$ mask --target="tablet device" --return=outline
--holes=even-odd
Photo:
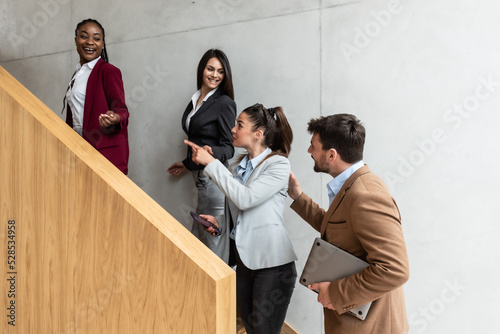
[[[194,220],[208,228],[208,227],[212,227],[213,228],[215,232],[215,236],[219,236],[221,233],[220,229],[215,225],[207,220],[199,216],[200,215],[192,211],[190,211],[190,213]]]
[[[361,271],[370,265],[368,263],[337,247],[317,237],[314,242],[310,253],[299,281],[303,285],[307,286],[313,283],[326,282],[331,282],[351,275]],[[352,309],[346,312],[361,320],[365,319],[372,302]]]

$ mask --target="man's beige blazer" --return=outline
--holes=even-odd
[[[370,266],[357,274],[332,282],[329,290],[332,303],[336,311],[325,309],[325,333],[339,334],[355,333],[396,334],[408,333],[408,324],[402,285],[409,279],[409,262],[401,226],[401,218],[399,210],[384,182],[376,175],[370,172],[369,167],[365,165],[354,173],[344,184],[327,211],[321,208],[306,195],[302,194],[290,207],[320,233],[323,239],[368,262]],[[366,319],[361,321],[345,312],[351,309],[369,302],[373,302]]]

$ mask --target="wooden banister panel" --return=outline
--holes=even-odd
[[[130,334],[145,333],[236,333],[235,273],[145,193],[79,136],[0,66],[0,310],[0,333],[51,333],[59,334],[82,333]]]

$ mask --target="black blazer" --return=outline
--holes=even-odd
[[[231,129],[235,126],[236,112],[236,104],[231,98],[224,94],[220,87],[212,96],[207,99],[191,119],[189,129],[187,129],[185,125],[188,114],[192,111],[193,107],[192,101],[189,103],[184,112],[182,119],[182,128],[187,135],[189,140],[200,146],[208,145],[212,148],[213,156],[227,166],[227,161],[234,156],[234,148],[232,144],[232,138]],[[187,146],[187,157],[181,162],[190,170],[202,170],[204,166],[198,165],[192,161],[192,152],[191,147]]]

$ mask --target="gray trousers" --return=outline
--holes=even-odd
[[[224,225],[226,225],[224,217],[224,203],[225,197],[221,190],[201,171],[192,171],[193,179],[198,191],[198,196],[196,212],[199,214],[205,214],[214,216],[218,220],[220,227],[221,235],[217,236],[213,236],[204,230],[203,226],[194,220],[191,230],[191,232],[211,250],[228,264],[229,256],[229,227]]]

